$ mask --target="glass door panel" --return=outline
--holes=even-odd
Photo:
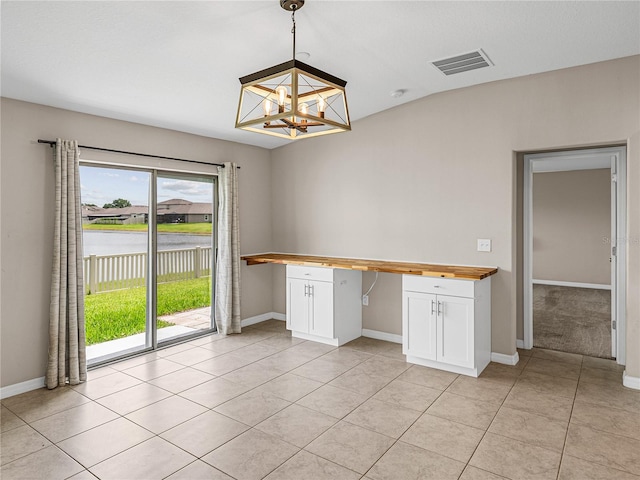
[[[156,254],[156,294],[157,336],[158,344],[166,343],[181,337],[188,336],[212,330],[214,326],[211,309],[213,268],[214,260],[213,238],[214,212],[214,178],[194,175],[158,173],[156,188],[157,195],[156,218],[157,227]]]
[[[142,350],[149,347],[147,331],[147,258],[149,231],[149,189],[151,176],[149,172],[82,165],[80,169],[84,259],[85,303],[85,315],[87,346],[87,360],[90,364]]]

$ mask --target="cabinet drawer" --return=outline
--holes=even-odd
[[[472,280],[453,279],[443,278],[419,276],[415,275],[403,275],[403,290],[441,295],[445,295],[474,298],[475,282]]]
[[[286,265],[286,273],[287,277],[311,280],[327,281],[332,282],[334,278],[333,268],[316,267],[293,265]]]

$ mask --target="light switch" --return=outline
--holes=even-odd
[[[477,239],[477,251],[482,252],[491,252],[491,240],[489,239]]]

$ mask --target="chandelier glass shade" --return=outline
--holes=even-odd
[[[293,140],[351,130],[345,90],[347,82],[295,59],[295,14],[296,6],[300,7],[304,2],[289,2],[281,0],[281,7],[292,10],[293,30],[294,59],[240,78],[241,90],[235,126],[241,129]]]

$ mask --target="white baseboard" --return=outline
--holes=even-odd
[[[491,355],[491,360],[492,362],[504,364],[514,366],[519,362],[519,356],[517,351],[512,355],[503,354],[492,352]]]
[[[2,387],[0,389],[0,399],[2,399],[14,396],[23,393],[45,387],[45,376],[29,380],[19,383]]]
[[[402,335],[388,333],[374,330],[366,329],[362,329],[362,336],[364,337],[376,339],[390,342],[395,343],[402,344]]]
[[[625,369],[623,373],[623,385],[626,387],[638,390],[640,390],[640,377],[633,377],[627,374]]]
[[[524,349],[525,349],[524,344],[524,340],[517,339],[516,342],[516,344],[517,348]]]
[[[611,290],[611,285],[601,284],[583,283],[575,282],[559,281],[547,280],[533,279],[532,282],[534,284],[569,287],[578,288],[598,289],[603,290]]]
[[[245,327],[251,325],[272,319],[283,321],[286,321],[286,315],[284,314],[273,312],[269,312],[244,319],[241,322],[241,326]]]

